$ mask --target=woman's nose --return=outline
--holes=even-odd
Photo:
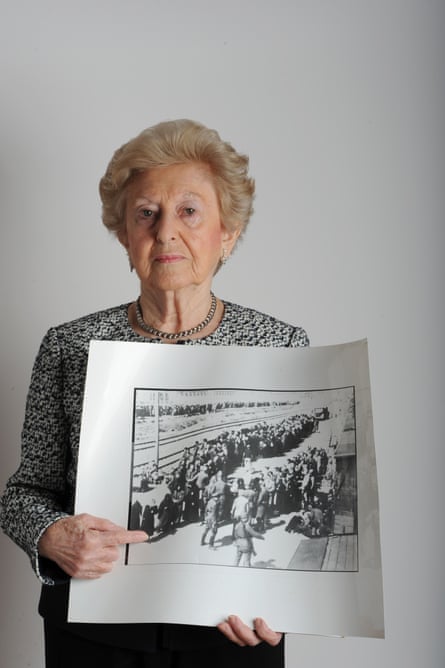
[[[159,212],[158,219],[156,225],[156,238],[158,242],[163,243],[173,240],[177,237],[177,222],[178,224],[176,213],[172,211],[164,211]]]

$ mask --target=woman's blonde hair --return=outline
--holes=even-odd
[[[124,224],[125,202],[126,189],[134,175],[152,168],[190,162],[198,162],[206,164],[211,170],[219,202],[222,222],[227,230],[231,232],[238,230],[242,234],[246,227],[253,210],[254,180],[248,176],[248,157],[237,153],[230,143],[222,141],[218,133],[197,122],[185,119],[162,122],[146,129],[121,147],[115,152],[99,185],[100,196],[102,201],[102,219],[105,226],[116,235]]]

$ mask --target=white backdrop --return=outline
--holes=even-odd
[[[114,149],[146,126],[168,118],[190,117],[204,122],[251,156],[251,170],[257,181],[256,213],[243,243],[216,280],[216,293],[306,327],[315,346],[368,337],[380,492],[386,623],[386,640],[338,639],[292,636],[287,639],[287,666],[390,667],[444,666],[444,586],[442,401],[445,183],[445,3],[440,0],[223,0],[126,0],[38,0],[1,1],[0,46],[1,98],[0,112],[1,310],[1,487],[18,464],[21,421],[31,365],[44,332],[51,325],[136,297],[137,285],[122,251],[101,226],[97,184]],[[43,667],[40,619],[35,612],[39,587],[22,552],[1,535],[1,663],[6,668]]]

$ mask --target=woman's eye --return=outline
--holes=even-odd
[[[190,216],[194,214],[196,210],[192,207],[186,207],[184,210],[185,213]]]
[[[137,218],[138,220],[151,225],[152,224],[156,221],[156,212],[153,210],[149,208],[143,208],[138,210],[137,214]]]

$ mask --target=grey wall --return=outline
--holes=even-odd
[[[444,54],[445,4],[439,0],[280,0],[274,3],[261,0],[169,0],[79,0],[75,2],[17,0],[1,3],[0,48],[1,96],[0,114],[1,326],[1,487],[18,463],[20,429],[30,368],[41,337],[50,325],[135,297],[138,288],[120,248],[100,226],[97,183],[113,150],[143,128],[166,118],[191,117],[207,123],[249,155],[258,190],[256,212],[246,239],[215,284],[217,294],[264,310],[308,328],[313,346],[368,337],[369,342],[380,494],[387,639],[332,639],[296,636],[288,637],[288,666],[428,666],[444,666],[443,485],[442,387],[443,353],[445,98]],[[41,624],[35,611],[39,586],[20,550],[1,535],[1,664],[7,668],[42,667]]]

